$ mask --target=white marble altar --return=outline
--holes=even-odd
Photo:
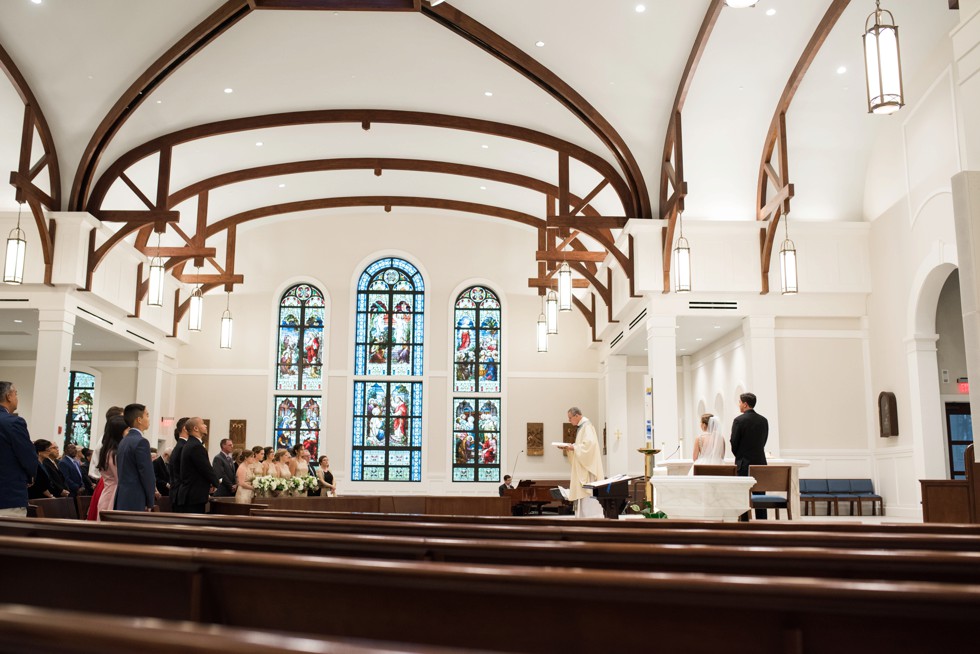
[[[809,467],[810,462],[806,460],[794,459],[768,458],[768,465],[786,465],[791,467],[791,477],[790,502],[793,519],[799,519],[802,514],[799,493],[799,469]],[[654,476],[666,474],[671,477],[678,476],[687,476],[693,464],[693,459],[672,459],[659,463]],[[725,459],[725,464],[734,465],[734,459]]]
[[[740,515],[749,509],[749,492],[755,481],[750,477],[720,476],[680,476],[654,475],[651,480],[653,487],[656,508],[666,513],[669,519],[697,519],[731,521],[736,521]]]

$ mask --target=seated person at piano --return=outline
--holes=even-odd
[[[499,496],[503,497],[505,494],[504,490],[512,490],[515,488],[512,484],[512,477],[509,475],[505,475],[503,481],[504,483],[499,486],[498,489]]]

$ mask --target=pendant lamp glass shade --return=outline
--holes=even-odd
[[[572,311],[572,278],[570,269],[567,262],[563,262],[557,273],[558,281],[558,295],[559,311],[564,312]]]
[[[26,239],[24,231],[20,227],[20,210],[19,208],[17,225],[9,234],[6,244],[3,279],[3,283],[19,285],[23,283],[26,254]]]
[[[746,8],[751,7],[757,4],[758,0],[725,0],[725,4],[730,7],[735,8]]]
[[[220,326],[220,349],[232,349],[233,322],[230,310],[230,294],[229,292],[226,304],[226,309],[222,314]]]
[[[158,257],[154,257],[151,261],[149,272],[149,278],[147,300],[148,306],[155,306],[159,307],[163,306],[164,286],[164,267],[162,259]]]
[[[553,290],[548,292],[546,302],[547,334],[558,334],[558,294]]]
[[[542,312],[539,316],[536,327],[537,352],[542,353],[548,351],[548,330],[547,321],[545,316]]]
[[[898,30],[891,12],[880,8],[880,0],[876,0],[876,10],[868,17],[863,38],[864,44],[868,107],[869,113],[888,114],[898,111],[904,104],[904,98],[901,69]]]
[[[203,320],[203,295],[199,286],[193,290],[189,299],[188,312],[188,327],[189,331],[201,331]]]
[[[785,295],[798,293],[797,262],[797,254],[794,242],[787,238],[782,243],[779,254],[781,278],[781,292]]]
[[[675,287],[675,292],[680,293],[686,293],[691,291],[691,269],[690,248],[686,238],[680,236],[674,249]]]

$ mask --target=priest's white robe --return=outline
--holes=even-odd
[[[592,496],[591,490],[582,489],[582,484],[604,478],[600,447],[595,429],[590,420],[583,416],[578,426],[574,447],[568,452],[571,465],[571,471],[569,487],[569,499],[574,501]]]

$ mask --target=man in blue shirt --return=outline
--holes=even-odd
[[[18,406],[18,392],[11,381],[0,381],[0,515],[26,516],[28,501],[28,487],[33,481],[37,471],[38,462],[35,448],[28,431],[26,421],[15,414]]]

